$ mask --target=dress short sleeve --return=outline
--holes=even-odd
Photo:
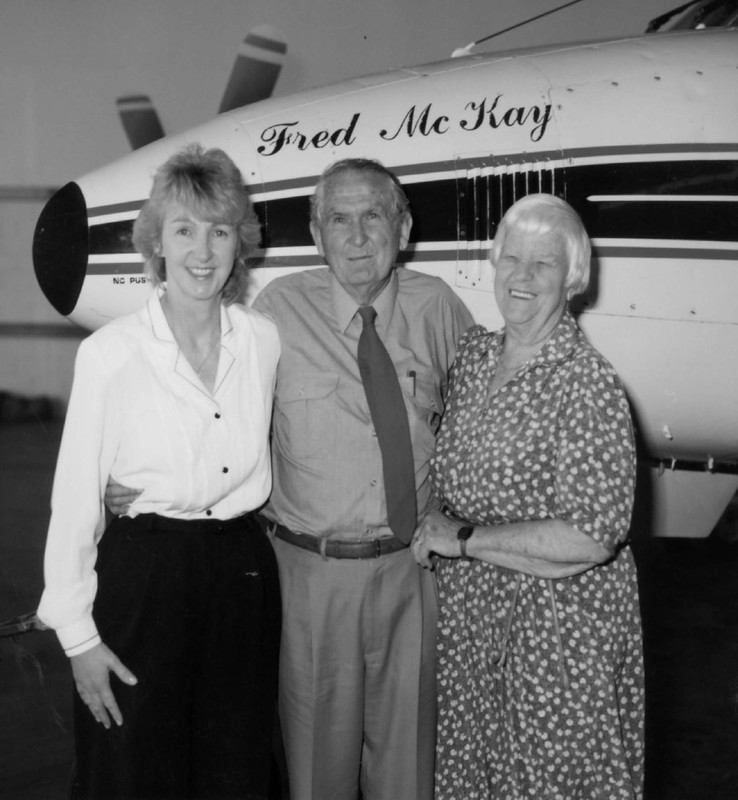
[[[558,440],[556,474],[556,516],[565,520],[612,551],[626,539],[630,523],[635,473],[635,450],[630,411],[622,385],[610,365],[589,348],[573,359],[569,372],[568,384],[558,416]]]

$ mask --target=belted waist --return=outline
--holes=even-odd
[[[371,559],[406,549],[406,545],[394,536],[367,540],[344,540],[319,537],[303,533],[296,533],[277,523],[270,523],[277,538],[285,542],[321,555],[325,557],[339,559]]]
[[[155,530],[177,532],[211,533],[212,534],[233,532],[255,523],[255,516],[252,511],[229,520],[213,519],[195,519],[189,520],[172,518],[152,513],[143,513],[129,519],[134,524],[146,530]]]

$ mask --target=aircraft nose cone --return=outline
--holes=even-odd
[[[35,228],[32,251],[33,264],[38,283],[48,300],[60,314],[67,316],[74,310],[86,276],[88,260],[88,233],[87,210],[84,195],[76,182],[70,182],[54,194],[43,209]]]

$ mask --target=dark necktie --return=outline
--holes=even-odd
[[[378,336],[374,324],[376,312],[372,306],[365,306],[358,309],[364,323],[358,344],[358,358],[359,368],[374,427],[382,456],[383,472],[388,522],[395,536],[405,543],[409,543],[416,525],[416,497],[414,464],[407,413],[394,366],[388,353]]]

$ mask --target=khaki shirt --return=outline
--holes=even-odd
[[[358,340],[362,327],[356,303],[326,268],[296,273],[270,282],[253,304],[277,323],[282,346],[275,397],[272,442],[274,486],[265,515],[295,531],[344,538],[373,538],[392,535],[387,523],[381,456],[360,377],[357,359]],[[376,328],[396,367],[408,413],[413,450],[419,515],[428,509],[432,494],[428,480],[429,462],[443,410],[449,372],[457,341],[473,321],[467,309],[443,280],[399,267],[373,305],[377,313]]]

